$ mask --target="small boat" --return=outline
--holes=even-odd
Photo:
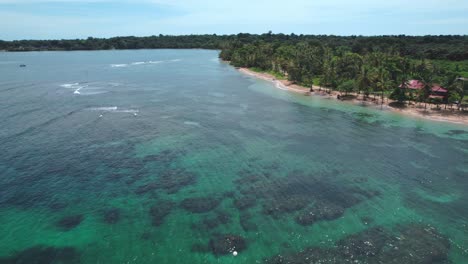
[[[21,64],[20,67],[26,67],[26,65],[25,64]]]

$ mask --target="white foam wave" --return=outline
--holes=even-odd
[[[110,107],[99,107],[89,108],[89,110],[96,111],[117,111],[118,107],[117,106],[114,106]]]
[[[80,95],[84,95],[88,96],[90,95],[94,95],[101,94],[109,92],[105,90],[99,91],[100,90],[96,91],[88,91],[84,90],[86,91],[80,91]]]
[[[66,88],[74,88],[80,84],[78,83],[68,83],[60,85],[61,87]]]
[[[275,81],[275,86],[280,89],[282,90],[286,90],[287,92],[288,88],[280,82],[279,81]]]
[[[122,109],[116,106],[113,106],[109,107],[98,107],[88,108],[88,110],[95,111],[107,112],[120,113],[131,113],[135,114],[139,113],[139,110],[137,109]]]
[[[117,110],[114,112],[123,113],[139,113],[139,110],[131,109],[126,109],[124,110]]]
[[[79,95],[80,93],[79,89],[78,89],[74,91],[74,95],[75,94]]]
[[[180,59],[171,59],[173,60],[161,61],[151,61],[153,60],[147,61],[141,61],[128,63],[116,64],[111,64],[110,66],[114,68],[118,68],[125,67],[143,65],[154,64],[158,64],[168,62],[178,62],[182,60]]]
[[[200,126],[200,124],[198,122],[186,121],[185,120],[184,124],[194,126]]]

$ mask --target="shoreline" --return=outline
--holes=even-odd
[[[445,110],[442,106],[441,109],[437,110],[430,109],[431,105],[429,103],[427,109],[421,108],[414,106],[408,106],[404,108],[400,108],[392,107],[389,103],[393,102],[392,100],[383,103],[384,110],[387,110],[407,116],[411,116],[433,121],[442,122],[446,122],[468,126],[468,113],[460,112],[455,112],[449,109]],[[309,96],[317,96],[338,100],[337,97],[341,93],[337,91],[331,91],[327,93],[328,88],[321,88],[317,86],[313,86],[313,92],[310,92],[310,88],[305,87],[295,84],[291,84],[291,82],[287,80],[280,80],[268,73],[257,72],[243,67],[238,69],[239,72],[260,79],[271,82],[279,89]],[[372,99],[364,101],[356,98],[349,100],[341,100],[339,101],[352,103],[358,105],[365,105],[374,107],[378,110],[381,110],[381,105],[378,99],[375,103]],[[351,95],[356,95],[352,93]]]

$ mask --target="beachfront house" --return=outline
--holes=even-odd
[[[448,96],[448,90],[438,84],[433,84],[429,97],[429,98],[434,99],[439,99],[442,101],[446,101]],[[422,82],[418,80],[409,80],[403,85],[398,86],[402,89],[404,89],[410,92],[423,90],[425,86],[426,85]]]

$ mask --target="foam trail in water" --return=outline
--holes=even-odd
[[[116,106],[113,106],[109,107],[100,107],[88,108],[88,110],[95,111],[109,112],[120,113],[131,113],[135,114],[139,113],[139,110],[137,109],[121,109]]]
[[[126,67],[129,65],[127,64],[111,64],[111,67],[115,68]]]
[[[99,107],[89,108],[89,110],[96,111],[115,111],[119,108],[115,106],[111,106],[113,107]]]
[[[80,84],[78,83],[68,83],[60,85],[61,87],[66,88],[74,88]]]
[[[185,120],[184,124],[194,126],[200,126],[200,124],[198,122],[186,121]]]
[[[136,114],[134,113],[139,113],[139,110],[131,109],[126,109],[122,110],[117,110],[114,112],[123,113],[132,113]]]

